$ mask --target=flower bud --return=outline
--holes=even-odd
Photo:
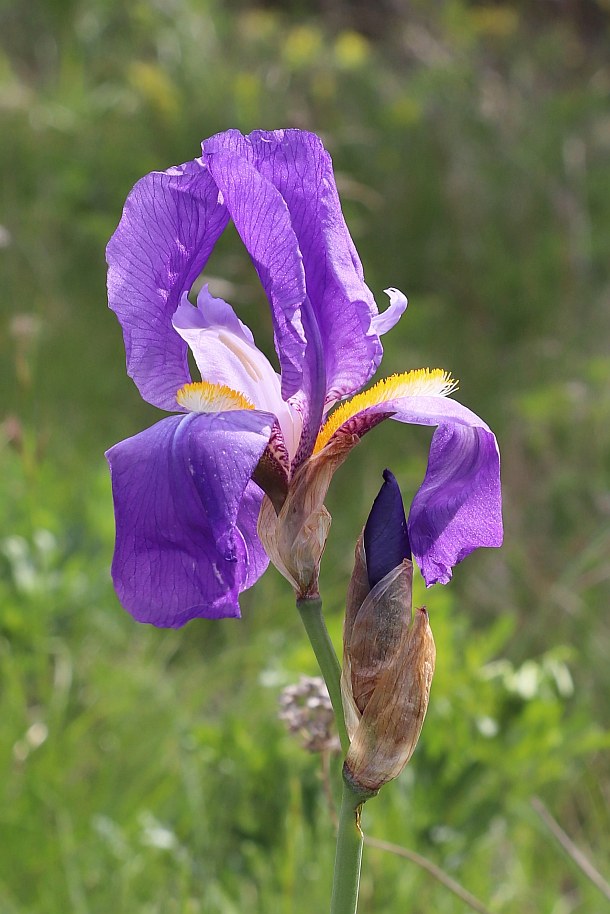
[[[412,585],[413,569],[401,496],[396,481],[387,469],[384,474],[385,482],[376,500],[365,528],[357,543],[354,572],[349,586],[344,631],[344,658],[341,684],[346,723],[351,742],[344,768],[345,777],[360,791],[374,793],[385,783],[398,775],[410,758],[418,741],[427,708],[435,661],[435,648],[426,610],[418,609],[412,619]]]

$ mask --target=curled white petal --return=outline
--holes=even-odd
[[[231,305],[212,295],[205,284],[199,293],[196,307],[191,304],[185,294],[171,321],[175,329],[190,347],[203,381],[216,385],[222,385],[243,395],[257,409],[274,414],[278,420],[290,458],[295,454],[300,436],[302,421],[300,412],[281,398],[281,378],[264,354],[256,347],[251,331],[237,316]]]
[[[391,287],[383,291],[390,297],[390,303],[387,309],[383,313],[379,314],[372,319],[372,329],[379,335],[383,335],[393,328],[407,308],[408,301],[405,295],[396,288]]]

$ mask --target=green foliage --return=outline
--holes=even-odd
[[[135,911],[308,911],[326,906],[334,841],[317,759],[306,756],[284,731],[276,715],[279,688],[314,667],[284,582],[270,572],[247,600],[242,622],[194,623],[183,632],[162,632],[136,625],[117,607],[106,568],[112,544],[108,482],[101,466],[82,471],[86,494],[76,505],[62,480],[48,464],[30,481],[33,509],[15,517],[22,461],[7,450],[4,462],[14,484],[1,509],[13,518],[14,532],[2,539],[0,744],[1,824],[9,851],[0,860],[0,896],[7,911],[63,911],[106,911],[112,906]],[[369,833],[415,848],[434,859],[501,911],[526,898],[534,910],[559,889],[564,876],[554,847],[542,836],[527,801],[534,793],[561,798],[569,783],[587,789],[586,769],[609,744],[574,691],[575,651],[557,646],[518,665],[506,655],[515,632],[515,618],[507,615],[476,629],[471,618],[458,612],[451,589],[429,596],[439,658],[430,709],[421,744],[406,772],[366,808]],[[416,868],[370,849],[365,870],[362,902],[380,910],[410,904],[412,910],[456,910],[450,896]],[[574,873],[572,888],[593,905],[595,892]],[[340,606],[329,606],[329,624],[335,637],[340,632]],[[46,491],[54,492],[52,515],[39,498]],[[425,599],[423,583],[417,579],[416,603]]]
[[[114,525],[103,448],[159,419],[126,379],[119,328],[105,307],[103,250],[130,186],[145,171],[194,157],[201,138],[228,127],[304,126],[322,133],[334,157],[346,214],[379,304],[383,288],[395,284],[410,294],[410,310],[387,340],[384,373],[425,365],[446,367],[461,379],[461,398],[487,418],[499,437],[503,454],[507,539],[502,551],[471,556],[448,588],[416,593],[428,606],[438,647],[438,666],[422,741],[407,771],[364,811],[367,832],[423,852],[499,913],[598,911],[599,895],[554,843],[528,802],[538,793],[574,840],[601,866],[608,855],[609,544],[610,398],[607,244],[609,220],[607,65],[599,50],[553,16],[536,30],[517,5],[414,2],[378,42],[337,17],[204,0],[121,4],[113,0],[58,0],[3,8],[0,59],[0,167],[4,175],[0,257],[2,312],[0,316],[0,662],[0,909],[3,914],[265,912],[301,914],[327,909],[334,838],[319,763],[293,743],[276,717],[279,689],[315,667],[286,584],[271,571],[244,597],[242,622],[192,623],[179,632],[161,632],[134,624],[117,605],[108,576]],[[328,623],[337,646],[353,547],[388,462],[410,499],[423,473],[430,432],[385,424],[365,439],[333,482],[328,502],[334,522],[321,576]],[[414,865],[372,848],[366,850],[361,910],[460,913],[466,907]],[[210,262],[211,285],[232,302],[270,354],[273,342],[261,290],[237,240],[227,232]]]

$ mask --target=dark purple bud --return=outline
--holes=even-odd
[[[386,469],[383,473],[384,482],[374,502],[364,530],[364,547],[366,556],[368,580],[371,589],[392,570],[402,563],[405,558],[411,559],[411,552],[403,503],[398,483],[390,470]]]

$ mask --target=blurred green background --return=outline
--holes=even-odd
[[[386,343],[383,374],[427,365],[449,369],[461,381],[459,397],[495,428],[503,454],[506,546],[477,553],[457,569],[451,586],[416,593],[429,609],[438,649],[437,673],[422,739],[408,770],[365,810],[367,833],[420,851],[478,896],[494,912],[566,914],[599,911],[609,903],[562,851],[530,803],[537,794],[583,852],[610,878],[610,663],[610,400],[608,240],[610,236],[610,8],[607,0],[471,3],[461,0],[291,3],[222,3],[218,0],[29,0],[0,5],[0,302],[0,914],[174,914],[309,913],[327,909],[334,842],[318,757],[305,754],[276,717],[280,688],[315,669],[287,584],[271,569],[243,600],[243,621],[195,622],[172,633],[136,625],[119,606],[109,581],[114,524],[103,449],[157,421],[125,374],[121,333],[105,302],[104,249],[130,187],[143,173],[194,158],[202,138],[227,128],[300,126],[320,132],[332,154],[347,219],[380,307],[391,284],[407,292],[411,307]],[[410,500],[424,472],[429,432],[387,423],[364,441],[334,479],[327,504],[334,519],[321,580],[329,626],[338,645],[353,546],[388,463]],[[461,914],[469,908],[415,865],[371,847],[365,851],[361,912]],[[208,266],[212,290],[230,300],[271,354],[270,320],[253,270],[234,232],[227,232]]]

